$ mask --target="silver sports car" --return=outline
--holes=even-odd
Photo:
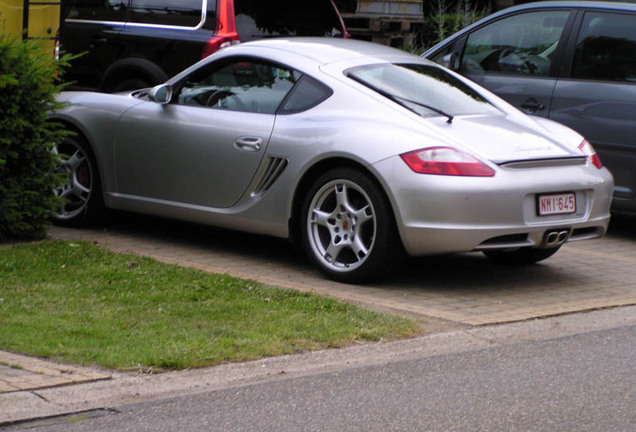
[[[601,237],[608,226],[613,180],[587,141],[579,134],[550,120],[529,117],[470,81],[427,60],[384,46],[354,40],[297,38],[259,41],[228,47],[192,66],[158,87],[122,94],[67,92],[59,97],[67,106],[52,116],[75,133],[57,146],[63,172],[68,173],[68,183],[56,192],[66,200],[55,217],[59,223],[78,224],[97,216],[105,207],[168,217],[291,239],[300,246],[328,277],[345,282],[363,282],[389,273],[404,256],[477,251],[504,263],[528,264],[550,257],[566,242]]]

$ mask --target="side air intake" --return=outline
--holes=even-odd
[[[260,172],[254,189],[251,195],[254,197],[261,196],[267,192],[267,191],[279,177],[286,167],[288,163],[286,159],[275,157],[269,157]]]

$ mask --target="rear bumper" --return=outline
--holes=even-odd
[[[495,176],[488,178],[439,176],[415,174],[398,158],[391,158],[376,165],[385,183],[392,201],[401,238],[407,252],[414,256],[447,253],[502,249],[516,247],[555,247],[554,236],[561,242],[574,241],[597,238],[605,234],[610,218],[609,210],[612,196],[613,180],[609,171],[586,165],[531,169],[515,169],[499,168]],[[572,214],[539,216],[537,210],[537,195],[571,192],[576,194],[576,212]]]

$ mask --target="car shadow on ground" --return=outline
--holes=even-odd
[[[612,237],[621,238],[625,240],[633,240],[636,244],[636,215],[633,216],[629,215],[613,215],[611,220],[607,234],[608,237]]]
[[[444,292],[459,294],[484,293],[484,287],[490,294],[497,290],[548,289],[564,284],[585,284],[589,279],[587,272],[573,271],[568,258],[563,258],[567,246],[552,258],[535,265],[516,267],[495,264],[480,253],[469,253],[413,258],[409,258],[395,273],[369,286],[390,290],[396,289],[410,291],[425,288],[429,293]],[[104,230],[134,236],[167,241],[180,245],[229,254],[237,254],[244,258],[265,261],[271,265],[278,265],[292,273],[299,273],[319,280],[324,278],[313,266],[303,253],[294,249],[289,242],[283,239],[152,217],[114,212],[103,226]],[[636,217],[615,216],[610,225],[607,238],[636,243]]]

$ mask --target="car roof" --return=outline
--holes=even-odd
[[[585,8],[592,9],[596,8],[622,10],[627,11],[636,11],[636,4],[624,2],[606,1],[578,1],[569,0],[565,1],[546,1],[526,3],[521,5],[513,6],[502,10],[492,15],[506,14],[514,11],[521,10],[548,8]]]
[[[229,51],[233,48],[240,50],[252,48],[265,48],[277,50],[311,59],[316,62],[323,64],[363,57],[374,57],[385,60],[390,58],[403,57],[409,57],[414,56],[398,49],[375,43],[358,40],[315,37],[294,37],[290,38],[276,38],[247,42],[225,49]]]

